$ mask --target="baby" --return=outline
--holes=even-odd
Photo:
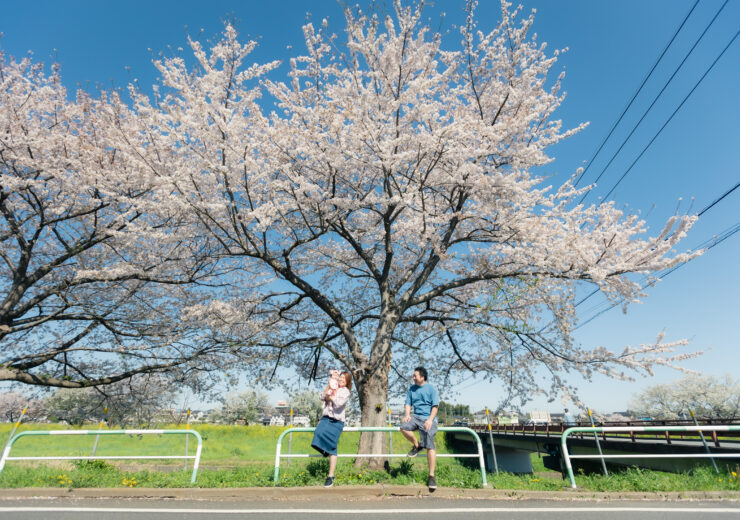
[[[338,370],[330,370],[330,378],[328,383],[329,389],[327,393],[327,397],[334,397],[339,386],[338,379],[339,381],[340,371]]]

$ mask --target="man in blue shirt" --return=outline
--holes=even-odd
[[[414,445],[407,455],[414,458],[422,449],[426,448],[429,467],[428,487],[431,493],[437,488],[435,477],[436,455],[434,437],[437,431],[437,422],[436,417],[439,405],[439,396],[436,388],[427,383],[427,370],[423,367],[418,367],[414,370],[413,379],[414,383],[407,392],[404,417],[400,429],[402,434]],[[418,442],[413,431],[419,430],[419,438]],[[413,414],[410,412],[413,406]]]
[[[563,424],[566,426],[570,426],[575,425],[575,421],[573,417],[569,412],[568,408],[564,408],[563,420]]]

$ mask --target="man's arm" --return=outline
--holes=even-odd
[[[405,411],[404,416],[403,422],[407,422],[410,421],[411,407],[409,404],[405,404],[404,411]]]

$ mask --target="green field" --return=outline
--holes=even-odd
[[[274,461],[277,439],[287,427],[243,426],[233,426],[204,424],[191,426],[203,437],[203,447],[200,466],[236,467]],[[170,455],[181,456],[185,454],[185,435],[119,435],[113,436],[101,436],[96,451],[96,455]],[[90,456],[95,436],[23,437],[13,445],[12,456]],[[290,447],[293,453],[316,453],[310,447],[311,433],[293,433]],[[340,437],[339,453],[356,453],[360,434],[356,432],[347,432]],[[50,424],[26,424],[19,427],[18,431],[64,429],[97,429],[97,425],[86,425],[81,428]],[[408,450],[409,444],[399,433],[393,432],[394,452],[404,453]],[[0,423],[0,442],[4,443],[9,435],[13,425]],[[149,463],[177,465],[183,465],[183,460],[163,460]],[[195,455],[196,440],[190,435],[189,454]],[[285,454],[289,447],[289,437],[285,437],[282,449]],[[183,429],[182,426],[166,425],[163,429]],[[447,453],[443,441],[439,447],[439,453]],[[294,460],[290,464],[301,463]],[[281,464],[286,464],[285,458]]]
[[[128,460],[80,462],[52,461],[10,461],[0,475],[0,487],[190,487],[191,470],[185,471],[183,459],[147,461]],[[203,438],[203,449],[196,487],[239,487],[272,486],[276,441],[285,428],[255,426],[193,425]],[[600,475],[579,475],[576,480],[580,488],[598,491],[679,491],[740,490],[737,475],[740,469],[736,466],[723,468],[721,476],[706,468],[698,469],[692,474],[676,474],[632,469],[605,477]],[[425,484],[427,472],[424,454],[414,459],[396,458],[387,470],[373,471],[354,467],[351,459],[339,459],[336,485]],[[166,435],[100,436],[97,455],[183,455],[185,451],[184,436]],[[90,455],[95,436],[22,437],[13,447],[12,456],[55,456]],[[561,490],[569,487],[559,474],[545,469],[537,454],[532,454],[533,475],[487,474],[491,488],[518,490]],[[315,459],[292,459],[289,468],[286,458],[281,461],[279,486],[301,486],[322,485],[327,471],[327,460]],[[481,488],[480,472],[452,458],[438,460],[437,481],[441,487]],[[293,453],[310,453],[311,433],[294,433],[291,448]],[[340,453],[356,453],[359,433],[348,432],[342,435],[339,449]],[[393,434],[394,453],[404,453],[410,445],[397,433]],[[60,425],[26,424],[18,431],[64,429]],[[0,443],[8,438],[12,425],[0,423]],[[439,453],[449,453],[442,434],[437,439]],[[189,454],[195,454],[196,443],[191,436]],[[288,450],[288,437],[283,441],[283,454]],[[86,429],[96,429],[96,425],[89,425]]]

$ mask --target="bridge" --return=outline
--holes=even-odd
[[[598,434],[599,446],[604,454],[621,455],[634,455],[645,454],[646,458],[639,458],[606,460],[607,469],[617,469],[632,466],[671,472],[688,470],[699,465],[711,464],[711,459],[671,459],[646,457],[652,454],[699,454],[710,453],[717,456],[713,459],[717,465],[737,465],[737,459],[723,458],[723,455],[740,453],[740,432],[734,431],[718,433],[714,431],[708,431],[701,436],[694,433],[679,433],[666,431],[653,432],[630,431],[618,434]],[[517,473],[532,473],[531,453],[540,453],[546,468],[563,472],[563,464],[560,452],[561,435],[567,427],[592,425],[581,421],[570,425],[495,425],[490,428],[486,425],[469,426],[478,433],[484,445],[486,470],[495,471],[491,443],[494,445],[499,470]],[[571,455],[599,455],[595,434],[579,434],[568,439],[568,449]],[[665,421],[598,422],[596,426],[644,427],[677,426],[694,426],[694,421],[676,420]],[[586,473],[603,470],[599,459],[573,460],[574,470],[582,469]],[[470,439],[450,432],[446,439],[461,451],[475,449]],[[704,419],[698,421],[698,425],[740,425],[740,420]]]

